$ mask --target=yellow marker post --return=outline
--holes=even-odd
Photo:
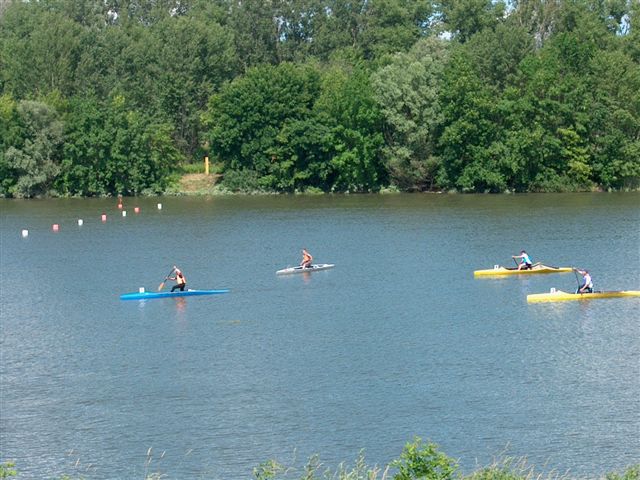
[[[205,174],[208,175],[209,175],[209,161],[208,156],[205,156],[204,164],[205,166]]]

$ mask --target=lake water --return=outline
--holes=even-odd
[[[169,478],[250,479],[253,466],[270,459],[300,467],[316,452],[325,466],[334,467],[341,461],[352,464],[362,448],[368,464],[386,465],[416,436],[434,441],[467,472],[499,455],[524,456],[541,471],[593,477],[640,460],[640,300],[624,299],[527,305],[526,295],[556,289],[573,290],[577,282],[573,274],[475,280],[472,270],[512,264],[511,256],[525,248],[535,261],[590,269],[598,289],[640,289],[640,197],[639,193],[505,196],[456,195],[288,196],[125,199],[126,218],[121,216],[114,199],[1,201],[0,461],[15,459],[21,478],[47,478],[64,474],[88,478],[143,479],[146,473],[161,472]],[[174,262],[182,268],[191,288],[231,288],[227,295],[125,302],[119,300],[120,293],[157,289]],[[297,264],[305,246],[319,263],[336,263],[334,270],[277,278],[275,270]]]

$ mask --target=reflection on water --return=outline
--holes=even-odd
[[[0,251],[3,272],[11,272],[11,284],[1,284],[0,457],[16,459],[22,478],[58,477],[67,472],[90,478],[134,478],[144,476],[148,448],[153,447],[151,468],[175,478],[250,478],[252,467],[272,457],[285,461],[318,453],[327,466],[353,461],[363,447],[369,463],[383,464],[398,456],[405,442],[417,435],[434,440],[467,470],[487,462],[508,445],[508,455],[525,456],[538,467],[592,477],[640,459],[640,369],[636,354],[640,349],[639,301],[631,299],[527,305],[526,295],[556,288],[573,292],[576,279],[571,275],[534,275],[524,278],[473,279],[473,270],[511,262],[511,256],[524,248],[540,262],[589,268],[599,289],[640,289],[640,194],[579,194],[491,196],[434,195],[166,198],[160,211],[156,199],[122,199],[128,211],[139,205],[139,215],[119,216],[113,199],[13,201],[1,200]],[[229,294],[121,303],[118,295],[144,286],[151,292],[175,262],[180,265],[193,288],[232,288]],[[317,259],[337,264],[335,269],[279,277],[274,272],[299,253],[299,245],[307,245]],[[72,470],[77,458],[87,470]],[[29,228],[29,238],[21,238],[21,229]],[[586,238],[590,248],[576,248]]]

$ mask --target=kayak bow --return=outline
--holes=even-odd
[[[321,270],[329,269],[334,267],[334,264],[312,264],[310,267],[306,268],[300,266],[287,268],[276,271],[276,275],[299,273],[304,273]]]
[[[193,290],[189,289],[184,291],[166,292],[144,292],[146,291],[129,293],[120,295],[120,300],[141,300],[163,298],[167,298],[191,296],[196,296],[228,293],[230,289],[207,290]]]
[[[498,276],[528,274],[538,274],[561,273],[565,273],[573,271],[571,267],[556,267],[539,264],[530,269],[523,269],[519,270],[516,268],[510,268],[497,265],[492,269],[477,270],[473,272],[475,277],[486,276]]]
[[[583,300],[607,298],[636,297],[640,297],[640,291],[604,291],[589,293],[571,293],[558,290],[552,290],[552,292],[527,295],[527,302],[531,303],[544,302],[566,301],[573,300]]]

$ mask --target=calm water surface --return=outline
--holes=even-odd
[[[640,194],[576,194],[570,195],[476,196],[430,195],[125,199],[128,216],[122,218],[113,200],[1,201],[0,461],[14,458],[22,479],[69,475],[91,478],[144,479],[145,473],[161,472],[169,478],[250,479],[252,467],[271,458],[300,467],[315,452],[327,466],[353,462],[362,448],[369,464],[386,465],[415,435],[434,441],[467,472],[499,455],[524,456],[541,470],[593,477],[640,460],[640,300],[630,299],[527,305],[526,295],[555,287],[570,291],[577,284],[573,274],[497,279],[473,279],[473,270],[512,262],[510,256],[525,248],[536,261],[591,269],[597,289],[640,289]],[[117,296],[143,286],[154,291],[175,262],[182,267],[191,288],[231,288],[229,295],[122,303]],[[298,263],[302,246],[309,249],[317,262],[335,263],[337,268],[307,276],[276,277],[275,270]]]

